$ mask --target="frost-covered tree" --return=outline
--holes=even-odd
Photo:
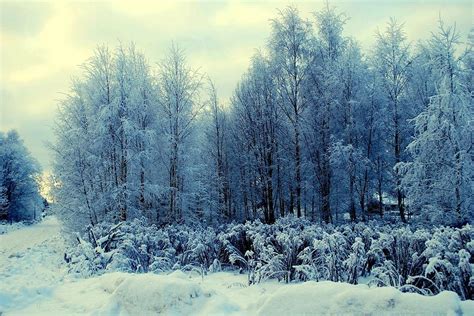
[[[44,207],[42,198],[39,192],[39,185],[40,169],[38,164],[31,156],[17,132],[13,130],[6,133],[0,132],[0,218],[9,221],[32,220],[37,218]]]
[[[303,84],[308,75],[308,69],[310,62],[310,49],[312,33],[310,24],[299,16],[298,10],[294,7],[289,7],[279,12],[278,18],[272,20],[272,34],[270,40],[270,50],[272,58],[272,62],[275,63],[277,85],[276,87],[279,97],[278,101],[282,111],[288,120],[292,130],[291,135],[294,159],[292,163],[294,166],[294,181],[290,196],[294,197],[295,203],[290,204],[290,212],[294,212],[295,208],[298,217],[302,216],[302,197],[302,133],[303,115],[307,105],[306,99],[303,96]]]
[[[377,70],[386,102],[386,109],[388,113],[386,122],[387,132],[390,136],[390,142],[393,152],[393,167],[402,161],[404,148],[406,141],[406,122],[405,97],[412,59],[404,30],[403,25],[392,18],[387,24],[385,31],[376,31],[377,41],[373,58],[373,65]],[[404,196],[401,186],[401,179],[400,172],[394,167],[393,173],[394,183],[393,188],[396,195],[398,208],[401,220],[406,223]]]
[[[214,83],[209,78],[208,89],[209,96],[203,111],[202,120],[202,139],[200,139],[201,145],[202,167],[200,173],[201,177],[198,181],[202,182],[203,194],[207,197],[207,201],[202,212],[208,212],[208,217],[210,222],[218,222],[223,219],[230,220],[232,215],[232,202],[230,176],[230,156],[229,138],[230,134],[228,113],[219,99],[217,93]]]
[[[308,122],[310,126],[308,140],[308,151],[313,166],[315,179],[317,183],[315,187],[319,190],[321,217],[324,222],[330,222],[334,220],[331,206],[333,173],[331,162],[331,149],[337,141],[334,137],[342,137],[339,123],[335,119],[348,109],[337,109],[342,102],[344,88],[346,92],[345,106],[352,104],[353,92],[352,86],[353,82],[350,76],[343,76],[347,79],[345,87],[341,80],[343,75],[342,66],[342,60],[347,44],[347,39],[342,34],[345,18],[327,5],[324,9],[315,14],[317,31],[316,40],[312,47],[312,61],[309,68],[306,84],[307,98],[311,104]],[[352,71],[349,67],[346,71]]]
[[[188,64],[182,50],[174,45],[157,67],[150,66],[144,56],[133,47],[120,45],[114,50],[101,46],[83,66],[83,76],[73,81],[69,92],[61,103],[56,127],[55,160],[55,195],[62,219],[78,230],[104,222],[113,223],[143,216],[150,222],[162,225],[177,222],[215,224],[235,220],[258,219],[270,224],[291,213],[328,223],[372,219],[373,215],[396,214],[403,222],[413,219],[429,218],[436,222],[459,224],[471,217],[472,173],[472,46],[461,58],[455,57],[457,37],[445,26],[428,43],[420,43],[412,53],[401,24],[392,19],[384,30],[377,32],[375,49],[367,57],[355,39],[343,35],[346,16],[327,5],[309,21],[305,21],[294,6],[279,11],[272,23],[267,45],[252,58],[249,68],[238,84],[228,106],[219,100],[213,82],[206,90],[205,75]],[[0,203],[6,204],[6,188],[0,189]],[[359,273],[359,267],[353,271],[352,282]]]
[[[159,195],[155,165],[157,156],[156,121],[156,99],[151,82],[151,78],[146,60],[133,46],[127,47],[119,46],[113,53],[106,47],[99,47],[91,58],[83,65],[84,78],[74,80],[70,92],[60,104],[56,130],[57,141],[53,146],[55,157],[55,171],[56,185],[54,190],[62,219],[76,228],[82,229],[88,224],[94,225],[102,221],[111,221],[126,220],[128,216],[134,217],[141,215],[152,218],[151,210]]]
[[[462,80],[463,66],[460,59],[456,57],[456,48],[459,41],[459,36],[453,27],[447,27],[440,21],[438,32],[433,34],[426,47],[429,57],[429,61],[433,74],[432,79],[436,88],[436,94],[430,97],[429,105],[413,120],[415,127],[415,139],[407,146],[414,160],[402,165],[406,172],[403,181],[411,207],[418,217],[435,223],[452,224],[458,224],[471,220],[473,215],[472,202],[472,183],[474,175],[473,152],[473,127],[472,86],[466,86]]]
[[[409,111],[408,115],[414,117],[427,107],[430,101],[430,97],[436,94],[434,80],[433,82],[434,69],[431,65],[429,58],[429,50],[427,46],[422,43],[419,43],[414,55],[407,84],[407,96],[411,105],[413,106],[405,110]]]
[[[365,148],[365,157],[369,159],[369,163],[366,167],[364,173],[363,182],[358,183],[359,194],[367,190],[367,203],[366,208],[367,214],[377,213],[383,218],[384,206],[384,193],[390,189],[391,185],[389,181],[389,163],[391,155],[390,145],[386,140],[386,114],[384,105],[385,99],[382,92],[382,88],[378,83],[378,77],[373,68],[368,70],[367,76],[364,100],[365,105],[361,108],[362,114],[357,121],[364,136],[361,138]],[[361,205],[363,197],[359,195]],[[369,188],[365,187],[369,184]]]
[[[248,72],[237,88],[233,100],[233,112],[237,125],[238,130],[236,130],[237,150],[240,154],[245,153],[245,171],[248,182],[248,187],[242,186],[244,190],[251,188],[245,195],[250,197],[250,208],[255,218],[259,209],[263,210],[264,222],[273,223],[276,217],[276,210],[284,207],[284,202],[277,205],[277,200],[282,202],[282,183],[281,170],[278,148],[280,140],[282,121],[281,111],[277,103],[277,94],[273,69],[270,61],[259,52],[253,57],[251,66]]]
[[[158,81],[159,103],[164,120],[162,126],[162,130],[166,138],[165,141],[167,149],[168,161],[167,167],[169,175],[169,188],[168,203],[169,209],[168,216],[175,221],[179,221],[183,219],[182,197],[181,194],[184,189],[184,179],[186,176],[183,171],[184,155],[186,148],[186,143],[193,130],[193,124],[204,105],[201,99],[201,91],[203,84],[203,75],[188,65],[183,50],[174,44],[170,50],[168,56],[159,64]]]

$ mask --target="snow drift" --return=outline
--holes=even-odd
[[[189,314],[202,303],[201,299],[206,295],[198,283],[189,281],[172,275],[166,276],[150,274],[138,275],[128,275],[118,274],[116,282],[113,284],[118,285],[115,289],[111,288],[114,291],[108,300],[108,306],[112,307],[111,311],[119,310],[130,315],[151,314],[167,314],[171,312],[179,314]],[[106,276],[103,280],[109,280]]]
[[[455,292],[445,291],[435,296],[429,297],[411,293],[403,293],[392,287],[378,288],[370,288],[365,285],[353,285],[328,281],[320,282],[309,281],[305,283],[287,287],[283,287],[269,297],[258,311],[260,315],[289,315],[330,314],[397,314],[401,315],[414,314],[446,314],[451,315],[462,314],[462,308],[468,309],[469,303],[462,304]]]
[[[49,297],[43,296],[41,300],[22,309],[3,310],[6,315],[33,314],[75,315],[80,314],[105,315],[154,315],[158,314],[173,315],[298,315],[331,314],[436,314],[451,315],[474,314],[473,301],[461,301],[455,293],[446,291],[431,297],[410,293],[403,293],[393,288],[370,288],[365,285],[353,285],[328,281],[322,282],[308,282],[297,284],[284,284],[276,282],[266,282],[248,287],[244,285],[245,276],[228,273],[215,273],[205,277],[193,276],[178,272],[167,275],[145,274],[129,274],[116,272],[88,279],[70,281],[56,287]]]

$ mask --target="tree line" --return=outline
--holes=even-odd
[[[16,130],[12,130],[5,133],[0,131],[0,221],[12,221],[36,220],[40,218],[44,209],[48,206],[47,201],[40,195],[40,180],[41,170],[37,162],[28,151]]]
[[[445,25],[441,20],[430,38],[415,44],[408,42],[402,24],[392,18],[376,35],[376,43],[370,51],[364,53],[355,39],[344,35],[346,16],[327,6],[308,20],[303,19],[295,7],[282,9],[271,22],[271,33],[267,44],[253,56],[229,103],[225,104],[219,99],[214,84],[205,74],[189,65],[182,49],[174,44],[159,64],[151,64],[135,46],[120,45],[113,50],[101,45],[83,66],[83,76],[73,80],[69,94],[60,102],[55,131],[54,196],[63,219],[78,228],[105,221],[116,222],[141,217],[158,224],[192,222],[215,224],[233,220],[260,219],[269,224],[288,214],[328,223],[337,223],[348,220],[355,221],[395,214],[403,223],[412,220],[455,225],[467,222],[472,218],[473,160],[473,32],[464,44],[455,27]]]

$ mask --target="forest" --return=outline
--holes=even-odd
[[[474,108],[473,103],[474,29],[468,34],[458,34],[455,25],[446,25],[441,18],[433,23],[432,36],[416,43],[409,42],[401,22],[393,18],[375,32],[376,45],[363,51],[357,39],[343,35],[348,16],[327,5],[309,20],[302,18],[296,6],[280,9],[271,22],[271,32],[262,47],[254,53],[230,100],[221,100],[214,82],[202,69],[188,63],[185,49],[176,42],[163,50],[163,60],[150,62],[135,44],[119,44],[115,47],[99,46],[81,66],[81,75],[73,79],[70,88],[58,104],[54,141],[50,145],[55,160],[51,181],[52,210],[63,224],[71,245],[64,255],[70,273],[88,277],[114,271],[160,273],[173,270],[194,271],[201,275],[224,270],[245,272],[249,286],[273,278],[286,283],[309,280],[372,284],[378,286],[392,286],[404,292],[434,295],[446,290],[456,292],[462,300],[474,299],[474,230],[471,225],[474,217]],[[0,210],[9,218],[19,218],[25,211],[12,202],[14,177],[3,176],[0,190]],[[0,136],[0,173],[16,175],[8,167],[12,159],[6,146],[19,136],[12,132]],[[27,169],[16,169],[33,175],[39,172],[29,157]]]
[[[173,43],[164,60],[152,65],[134,45],[120,45],[114,49],[101,45],[82,66],[83,76],[74,80],[70,90],[60,104],[56,127],[54,179],[54,194],[65,220],[78,229],[105,221],[114,222],[143,217],[154,224],[193,223],[212,225],[224,222],[257,219],[270,224],[290,213],[316,222],[333,223],[364,221],[374,218],[393,217],[402,222],[428,222],[434,224],[461,225],[472,219],[473,140],[472,75],[472,31],[469,45],[461,45],[461,35],[440,20],[431,38],[416,44],[407,43],[402,24],[391,18],[377,34],[376,46],[369,52],[362,52],[355,39],[342,35],[346,17],[329,7],[315,14],[314,21],[304,21],[294,7],[281,10],[272,22],[272,31],[267,44],[252,57],[250,66],[238,84],[229,103],[221,101],[211,79],[198,69],[187,64],[184,49]]]

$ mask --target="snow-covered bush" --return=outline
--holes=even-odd
[[[175,265],[173,269],[192,270],[199,267],[201,273],[205,273],[213,263],[216,258],[217,261],[221,246],[219,243],[215,243],[216,239],[216,234],[214,230],[210,228],[205,229],[201,228],[194,229],[187,226],[181,225],[180,233],[181,241],[180,252],[177,253],[179,260]],[[169,234],[173,240],[174,238],[170,230]]]
[[[347,278],[347,282],[353,284],[358,284],[358,277],[362,275],[364,270],[365,262],[367,261],[366,257],[365,248],[361,237],[356,237],[354,242],[351,247],[352,251],[350,253],[348,257],[344,262],[345,268],[348,274]]]
[[[204,276],[208,271],[235,270],[248,274],[248,284],[254,284],[271,278],[286,282],[313,280],[327,280],[356,284],[360,282],[362,277],[369,279],[371,285],[396,287],[402,291],[432,295],[444,290],[454,291],[464,299],[473,299],[473,273],[474,229],[468,225],[461,228],[440,227],[431,229],[419,227],[388,225],[381,226],[373,222],[337,226],[316,224],[288,216],[269,225],[256,221],[243,224],[228,224],[216,229],[208,227],[193,227],[186,225],[169,225],[161,228],[147,224],[146,219],[137,219],[116,225],[100,224],[89,228],[87,234],[77,238],[78,243],[66,256],[72,271],[86,276],[111,271],[144,272],[160,272],[174,270],[196,271]]]
[[[166,230],[159,230],[155,225],[149,226],[144,219],[135,219],[129,225],[125,225],[121,231],[121,240],[117,247],[117,253],[113,258],[107,269],[116,271],[117,270],[131,272],[145,272],[152,271],[157,272],[171,270],[175,253],[175,249],[173,248]]]

